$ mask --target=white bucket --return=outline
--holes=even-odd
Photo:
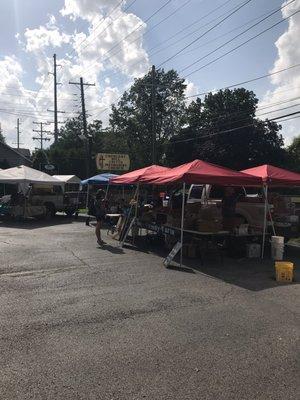
[[[284,244],[284,237],[280,236],[272,236],[271,238],[271,242],[273,243]]]
[[[273,259],[276,260],[281,260],[283,259],[284,251],[284,243],[280,243],[272,242],[271,245],[271,254]]]

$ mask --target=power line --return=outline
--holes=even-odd
[[[190,28],[209,16],[210,15],[219,10],[225,6],[229,3],[233,1],[234,0],[227,0],[226,2],[219,6],[215,8],[200,18],[195,21],[191,23],[190,23],[180,30],[168,38],[166,39],[161,43],[149,49],[149,53],[150,52],[156,48],[162,46],[160,45],[165,44],[183,32],[187,32],[185,31]],[[191,32],[193,33],[215,21],[224,15],[228,14],[228,10],[227,12],[221,15],[202,26],[195,31]]]
[[[194,48],[188,50],[182,53],[181,52],[181,56],[193,52],[198,49],[207,45],[235,31],[240,29],[245,26],[246,26],[262,17],[266,15],[266,13],[263,14],[253,19],[252,19],[247,22],[224,33]],[[161,48],[153,53],[150,53],[149,56],[153,56],[158,54],[175,45],[179,43],[187,37],[197,32],[204,27],[219,19],[221,17],[218,17],[207,23],[191,33],[186,35],[167,46]],[[226,13],[222,15],[226,15],[228,13]]]
[[[88,83],[84,83],[82,77],[80,77],[80,81],[79,83],[70,81],[69,84],[78,86],[79,85],[80,85],[81,97],[81,103],[82,109],[81,113],[83,122],[83,128],[85,140],[86,156],[86,173],[87,177],[89,177],[90,171],[90,139],[88,135],[87,127],[86,110],[85,103],[84,86],[95,86],[95,84]]]
[[[228,89],[238,86],[244,85],[261,79],[266,78],[285,71],[295,68],[300,66],[300,63],[299,63],[280,70],[275,71],[271,73],[267,74],[254,78],[244,81],[229,85],[219,89],[214,89],[210,91],[198,93],[198,94],[188,96],[185,98],[190,98],[202,96],[216,91]]]
[[[156,15],[163,9],[171,2],[174,0],[167,0],[167,1],[147,18],[146,20],[139,24],[129,33],[123,38],[119,41],[103,55],[95,59],[95,60],[91,65],[90,67],[85,70],[85,72],[90,70],[95,64],[97,61],[98,60],[107,55],[131,35],[135,32],[146,23],[150,20]],[[109,59],[109,57],[103,60],[103,62]],[[249,0],[247,1],[251,1],[253,0]]]
[[[237,46],[216,58],[212,60],[206,64],[200,67],[186,75],[185,78],[186,78],[195,73],[210,65],[238,49],[251,41],[265,33],[270,30],[289,19],[290,18],[298,13],[299,13],[300,9],[299,9],[293,13],[289,16],[281,20],[267,28],[255,35],[245,41]]]
[[[157,45],[150,49],[149,52],[149,57],[150,57],[160,52],[169,47],[174,45],[197,32],[201,29],[209,25],[225,15],[227,15],[228,11],[215,18],[203,25],[199,27],[195,30],[185,35],[184,36],[168,46],[162,48],[162,49],[158,50],[151,54],[151,50],[153,49],[161,46],[161,44]],[[216,8],[198,20],[194,23],[186,27],[189,28],[197,22],[199,22],[212,13],[221,8],[230,1],[233,1],[231,0],[227,1],[223,5]],[[159,23],[152,27],[150,28],[145,31],[144,36],[150,31],[154,29]],[[136,42],[140,38],[136,38],[129,42],[129,44]],[[113,55],[114,55],[118,54],[121,50],[122,49],[118,49],[117,51],[112,54]],[[165,20],[175,13],[174,12],[170,14],[164,19]],[[132,66],[138,65],[140,61],[136,61]],[[176,11],[177,11],[185,5],[185,3],[180,7],[175,10]],[[164,44],[170,40],[170,38],[166,40],[165,40],[163,44]],[[174,34],[171,38],[175,37],[178,34]],[[233,9],[233,10],[236,9],[236,5]],[[116,73],[112,74],[116,76]],[[181,30],[179,33],[183,32]],[[112,76],[111,74],[108,76]]]
[[[214,37],[206,42],[201,44],[182,53],[181,52],[181,56],[195,52],[195,50],[197,50],[208,45],[209,44],[214,42],[221,38],[223,38],[231,33],[236,31],[267,15],[270,12],[261,14],[258,16],[247,21],[247,22],[240,25],[230,30],[215,37]],[[270,10],[273,11],[274,9]]]
[[[78,48],[80,48],[84,42],[88,41],[88,37],[90,39],[93,34],[97,30],[99,26],[101,26],[104,22],[115,10],[116,9],[123,3],[123,0],[119,1],[107,16],[103,16],[101,20],[99,22],[93,29],[93,30],[89,36],[87,36],[79,43]],[[75,52],[75,47],[70,54],[71,57],[74,52]],[[88,46],[91,43],[88,43],[84,48]]]
[[[231,11],[236,10],[237,6],[236,6],[215,18],[214,18],[203,25],[194,30],[193,31],[186,34],[181,38],[177,40],[169,45],[164,47],[163,48],[151,53],[151,50],[161,46],[163,44],[165,44],[182,32],[186,32],[186,29],[188,29],[192,26],[204,19],[211,14],[218,10],[222,8],[230,2],[233,0],[229,0],[220,6],[212,10],[208,13],[193,23],[187,26],[176,33],[163,42],[149,49],[149,57],[150,57],[159,53],[173,46],[182,41],[186,38],[192,35],[202,29],[218,20],[223,17],[228,15]],[[150,28],[144,33],[144,37],[149,31],[153,29],[154,28]],[[136,61],[132,66],[138,65],[140,61]],[[130,44],[138,40],[139,38],[133,40],[128,44]],[[120,49],[116,52],[112,54],[115,55],[122,50]],[[112,74],[116,76],[116,73]],[[112,76],[111,74],[108,76]]]
[[[243,35],[247,32],[254,28],[286,7],[295,1],[296,0],[291,0],[291,1],[285,4],[284,6],[280,7],[269,13],[264,17],[243,31],[236,35],[213,50],[209,52],[206,54],[182,69],[178,72],[180,73],[184,72],[187,69],[191,67],[207,57],[211,55],[219,50],[236,39]]]
[[[40,144],[40,150],[43,150],[43,143],[46,141],[50,141],[50,138],[45,137],[43,133],[50,134],[53,132],[45,130],[44,131],[43,126],[48,124],[44,122],[33,122],[33,124],[36,124],[40,126],[40,129],[38,130],[33,129],[33,132],[35,132],[39,133],[39,136],[35,136],[31,138],[34,140],[37,140]]]
[[[223,18],[217,23],[209,29],[186,45],[184,47],[168,58],[161,63],[160,63],[159,67],[173,59],[178,55],[184,51],[186,49],[198,41],[214,29],[220,25],[229,18],[253,0],[247,0],[247,1],[241,4],[226,16]]]
[[[160,21],[153,26],[148,29],[145,33],[144,36],[153,30],[158,26],[160,25],[164,22],[170,18],[187,5],[193,0],[188,0],[182,4],[178,7],[171,13],[165,17]]]
[[[88,41],[88,43],[80,50],[82,51],[92,43],[87,39],[90,39],[93,33],[101,25],[101,22],[104,22],[112,13],[116,8],[118,8],[121,3],[123,3],[123,0],[119,2],[113,9],[104,19],[99,22],[99,25],[98,25],[94,28],[92,33],[87,37],[79,44],[79,49],[81,46],[83,42]],[[114,19],[98,34],[94,37],[94,39],[100,36],[116,21],[120,18],[120,16],[115,19]],[[124,13],[125,12],[138,0],[134,0],[124,9]],[[74,48],[70,54],[71,56],[75,51],[75,50]]]
[[[220,135],[221,134],[227,133],[239,130],[245,128],[255,126],[255,123],[250,123],[252,124],[248,124],[234,128],[229,129],[210,134],[206,135],[202,135],[197,137],[185,139],[174,141],[167,143],[170,145],[178,143],[190,142],[196,140],[209,138]],[[274,121],[279,120],[286,117],[292,116],[293,117],[289,119],[297,118],[299,118],[294,116],[300,114],[300,111],[297,111],[297,112],[275,117],[266,121],[259,121],[259,123],[266,125],[270,122]],[[283,122],[285,121],[284,119]]]

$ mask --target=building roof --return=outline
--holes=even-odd
[[[12,148],[12,149],[25,157],[29,158],[31,157],[31,153],[29,149],[25,148]]]
[[[32,164],[32,160],[30,158],[30,151],[29,153],[29,157],[28,157],[24,154],[22,154],[19,150],[21,149],[15,149],[11,147],[7,144],[3,142],[0,142],[0,146],[5,147],[6,149],[15,153],[21,157],[28,162]],[[28,149],[23,149],[26,150]]]

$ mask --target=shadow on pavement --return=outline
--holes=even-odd
[[[99,246],[99,249],[105,250],[113,254],[124,254],[124,250],[120,247],[110,245],[106,243],[101,246]]]
[[[236,259],[224,257],[223,261],[217,253],[208,254],[204,257],[202,263],[199,257],[195,259],[184,258],[182,268],[178,264],[179,258],[178,254],[173,263],[167,269],[180,272],[188,272],[201,273],[212,278],[216,279],[253,291],[259,291],[275,287],[286,285],[294,285],[300,283],[300,248],[290,248],[285,255],[285,260],[290,261],[294,263],[294,283],[278,283],[275,279],[275,271],[274,262],[270,257],[266,257],[264,260],[243,258],[244,259]],[[160,256],[164,258],[168,255],[168,251],[156,243],[149,243],[145,240],[140,240],[136,248],[127,244],[123,247],[146,253],[152,253]]]
[[[86,215],[81,215],[77,217],[71,216],[73,217],[69,217],[62,213],[58,213],[55,217],[48,219],[41,219],[29,218],[20,220],[4,219],[0,220],[0,228],[4,228],[6,227],[10,228],[30,230],[35,229],[54,226],[58,225],[69,224],[76,223],[74,222],[85,224],[86,219]],[[89,225],[94,228],[93,224]],[[93,219],[90,220],[93,222]]]

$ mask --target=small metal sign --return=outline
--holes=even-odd
[[[116,154],[102,153],[98,153],[96,157],[96,162],[97,168],[98,170],[107,171],[128,171],[130,166],[130,159],[128,154]]]

